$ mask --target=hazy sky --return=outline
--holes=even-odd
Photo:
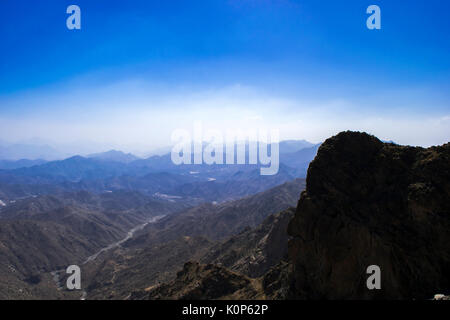
[[[419,1],[328,1],[248,0],[162,1],[60,0],[48,1],[2,0],[0,6],[0,141],[40,141],[73,151],[117,149],[138,152],[169,145],[171,132],[178,128],[192,130],[195,121],[202,121],[205,128],[278,128],[282,139],[299,138],[317,142],[346,129],[365,131],[398,143],[426,146],[448,142],[450,134],[450,2],[437,0]],[[366,29],[366,7],[375,3],[381,8],[382,30]],[[75,3],[81,7],[81,30],[67,30],[66,25],[66,7]]]

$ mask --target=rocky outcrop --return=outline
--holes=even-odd
[[[289,241],[289,257],[293,265],[292,289],[294,298],[321,299],[426,299],[438,292],[449,293],[450,286],[450,144],[426,149],[385,143],[368,134],[356,132],[343,132],[325,141],[321,146],[315,159],[309,166],[306,189],[301,195],[294,219],[289,224],[288,232],[294,238]],[[366,272],[369,265],[378,265],[381,270],[381,290],[368,290],[366,283],[369,276]]]
[[[206,256],[202,258],[200,262],[205,263],[211,263],[221,265],[234,271],[239,272],[253,278],[261,277],[272,267],[276,265],[282,260],[286,260],[288,251],[287,246],[288,241],[287,228],[288,223],[293,217],[295,212],[295,208],[290,208],[276,214],[271,215],[264,220],[262,224],[253,229],[248,228],[224,242],[216,245],[210,250]]]
[[[261,278],[263,291],[267,299],[274,300],[280,300],[293,299],[295,296],[293,284],[294,279],[293,266],[292,264],[286,261],[280,261],[277,265],[273,267]]]
[[[184,265],[182,271],[178,272],[175,280],[158,286],[152,286],[145,290],[137,290],[128,299],[265,299],[284,299],[290,296],[289,288],[292,281],[292,267],[287,261],[287,248],[288,238],[286,230],[289,222],[294,215],[295,209],[290,208],[284,211],[269,216],[261,225],[254,229],[249,228],[225,241],[214,246],[199,260],[205,264],[194,262],[189,262]]]
[[[157,286],[149,287],[147,291],[143,290],[134,292],[129,298],[134,299],[239,299],[243,300],[256,299],[286,299],[292,297],[291,286],[293,276],[291,264],[287,262],[287,248],[288,238],[286,230],[289,222],[294,215],[295,209],[290,208],[279,213],[269,216],[261,225],[254,229],[248,229],[224,242],[213,247],[200,261],[204,263],[190,262],[185,264],[182,271],[178,272],[176,279],[170,282]]]
[[[178,274],[176,279],[168,283],[149,290],[148,294],[134,293],[130,299],[140,298],[169,300],[174,299],[178,300],[231,299],[260,299],[264,297],[262,293],[261,282],[259,279],[251,279],[238,273],[231,271],[226,268],[211,264],[203,265],[196,262],[187,262]]]

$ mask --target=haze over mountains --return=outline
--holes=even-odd
[[[298,177],[305,177],[308,164],[314,157],[319,145],[314,145],[305,141],[282,141],[280,145],[280,166],[278,174],[273,176],[262,177],[259,171],[260,165],[175,165],[171,160],[170,153],[162,156],[153,156],[146,159],[140,159],[133,155],[113,150],[104,153],[92,154],[87,157],[75,156],[62,160],[46,162],[41,160],[0,161],[0,199],[4,202],[33,195],[58,193],[68,191],[86,190],[92,192],[102,192],[122,190],[135,190],[150,195],[155,194],[194,198],[210,201],[221,201],[233,199],[258,192]]]
[[[121,162],[131,162],[135,160],[147,158],[159,155],[165,155],[171,152],[172,147],[169,146],[155,149],[146,152],[147,157],[140,157],[130,153],[125,153],[119,150],[112,149],[104,152],[91,153],[63,151],[60,150],[40,141],[29,141],[22,143],[8,143],[0,141],[0,160],[7,160],[13,162],[24,159],[47,161],[62,160],[77,155],[84,155],[88,158],[93,158]],[[305,140],[286,140],[284,141],[280,141],[280,153],[292,153],[308,147],[312,147],[316,145]],[[64,149],[70,149],[68,146]]]
[[[47,160],[53,160],[63,158],[64,154],[53,148],[47,145],[25,143],[19,144],[10,144],[0,143],[0,160],[4,160],[15,161],[23,159],[36,160],[40,159]]]
[[[91,154],[86,157],[89,158],[95,159],[99,160],[110,161],[125,163],[129,163],[138,160],[139,158],[130,153],[126,154],[120,151],[112,150],[102,153]]]

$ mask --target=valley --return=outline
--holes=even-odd
[[[101,254],[118,247],[125,242],[131,239],[137,231],[141,230],[146,226],[151,223],[155,223],[156,222],[160,219],[164,217],[165,216],[157,216],[153,218],[152,218],[148,221],[144,223],[132,228],[131,230],[127,232],[126,237],[99,250],[99,251],[92,255],[87,258],[83,263],[84,264],[94,261]]]

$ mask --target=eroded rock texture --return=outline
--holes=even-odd
[[[301,195],[294,219],[290,222],[288,232],[293,238],[289,243],[289,257],[294,266],[294,298],[323,299],[427,299],[437,292],[449,292],[450,285],[450,144],[426,149],[385,143],[368,134],[356,132],[343,132],[325,141],[321,146],[315,159],[309,166],[306,190]],[[381,290],[368,290],[366,284],[367,277],[366,268],[370,265],[378,265],[381,269]]]
[[[264,298],[260,281],[255,279],[251,279],[243,275],[213,264],[203,265],[196,262],[187,262],[181,271],[177,273],[177,278],[171,282],[161,285],[150,291],[144,298],[151,299],[161,299],[165,300],[169,299],[184,300],[225,299],[260,299]]]

